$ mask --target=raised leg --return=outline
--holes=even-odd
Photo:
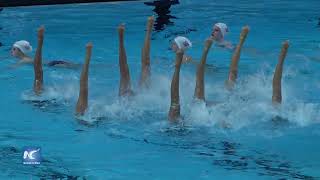
[[[176,54],[176,60],[175,71],[172,79],[171,86],[171,103],[169,112],[168,117],[170,121],[175,122],[179,119],[180,115],[180,109],[179,90],[179,77],[181,65],[183,57],[183,53],[184,54],[182,50],[178,50]]]
[[[36,95],[40,95],[43,89],[43,78],[42,61],[42,49],[44,37],[44,28],[42,25],[38,30],[38,45],[37,47],[35,56],[34,61],[34,70],[35,76],[34,78],[33,89]]]
[[[86,46],[86,52],[85,61],[83,65],[80,80],[80,88],[79,95],[76,107],[76,114],[79,115],[83,115],[87,109],[88,105],[88,81],[89,65],[91,57],[92,49],[93,45],[90,43],[89,42]]]
[[[241,50],[246,38],[249,31],[249,27],[247,26],[246,26],[242,28],[242,31],[240,35],[240,40],[238,45],[237,45],[235,50],[233,54],[230,66],[229,76],[227,81],[226,82],[226,88],[230,90],[233,89],[235,83],[237,78],[238,70],[238,63],[240,58]]]
[[[281,104],[282,100],[281,85],[282,76],[283,68],[284,61],[288,50],[289,44],[289,43],[290,42],[286,41],[282,44],[282,48],[279,56],[278,63],[276,67],[273,79],[273,85],[272,83],[273,91],[272,98],[272,102],[274,105]]]
[[[196,85],[194,95],[194,97],[200,100],[201,100],[205,101],[205,88],[204,83],[205,67],[206,63],[207,55],[213,42],[213,40],[214,39],[210,38],[205,41],[205,46],[202,55],[201,60],[198,65],[197,69],[196,78]]]
[[[122,23],[118,28],[119,38],[119,58],[120,76],[120,81],[119,92],[119,96],[129,96],[133,94],[132,90],[131,89],[131,85],[129,69],[127,62],[127,58],[125,49],[124,44],[124,35],[125,27]]]
[[[154,20],[153,16],[152,16],[148,18],[146,35],[145,36],[144,45],[142,50],[141,69],[141,75],[139,83],[140,88],[148,88],[150,84],[149,79],[150,81],[150,76],[151,72],[150,68],[150,42],[152,30]]]

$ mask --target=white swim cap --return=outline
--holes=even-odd
[[[32,47],[29,42],[24,40],[21,40],[16,42],[13,44],[14,45],[12,46],[17,48],[25,54],[32,52]]]
[[[217,26],[220,30],[222,34],[223,38],[228,31],[229,31],[227,25],[224,23],[217,23],[213,26]]]
[[[192,44],[190,40],[185,37],[179,36],[177,36],[174,40],[174,41],[177,45],[179,49],[185,50],[193,46],[192,45]]]

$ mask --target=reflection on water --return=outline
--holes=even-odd
[[[175,25],[174,24],[174,22],[170,20],[173,19],[178,19],[177,17],[170,14],[171,13],[170,9],[172,5],[180,4],[178,0],[159,0],[151,2],[147,2],[143,3],[149,6],[154,6],[153,12],[154,11],[157,15],[154,25],[154,29],[156,32],[160,32],[166,29],[166,27]],[[190,33],[193,32],[198,31],[194,28],[187,28],[184,30],[168,30],[164,36],[164,38],[168,39],[172,39],[177,36],[185,36]],[[156,38],[152,37],[152,41]]]
[[[166,26],[175,24],[169,19],[176,19],[176,17],[171,15],[170,14],[171,11],[170,10],[171,5],[179,4],[179,1],[177,0],[156,0],[158,1],[149,2],[145,2],[146,5],[150,6],[154,6],[154,8],[153,10],[157,15],[154,25],[154,29],[158,32],[164,30]]]

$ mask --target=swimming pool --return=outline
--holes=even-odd
[[[1,72],[0,79],[1,86],[0,147],[1,156],[0,165],[1,179],[63,179],[213,179],[320,179],[320,125],[320,96],[319,63],[320,53],[319,0],[311,0],[306,3],[296,0],[273,0],[261,2],[256,0],[240,1],[231,0],[227,1],[184,0],[171,8],[169,23],[153,32],[151,48],[152,78],[152,88],[128,102],[120,101],[117,96],[119,79],[117,26],[122,22],[126,23],[125,42],[132,81],[136,91],[140,70],[140,59],[147,16],[154,14],[151,7],[140,2],[106,3],[72,5],[6,8],[0,12],[0,42]],[[195,83],[195,65],[183,65],[180,78],[181,108],[184,121],[184,126],[174,126],[167,121],[170,99],[170,83],[173,70],[174,54],[168,50],[170,41],[177,35],[185,35],[193,41],[193,48],[186,52],[196,59],[200,59],[204,40],[210,33],[212,25],[218,21],[226,22],[230,29],[227,39],[237,44],[242,25],[250,25],[250,30],[239,65],[239,79],[235,92],[229,93],[224,88],[224,82],[227,77],[231,54],[229,51],[213,47],[208,55],[208,63],[215,66],[206,70],[206,98],[223,103],[210,108],[192,104],[192,100]],[[89,41],[93,42],[93,53],[89,78],[89,109],[85,118],[92,126],[81,125],[75,118],[74,111],[79,88],[79,70],[44,68],[45,93],[39,98],[32,95],[33,66],[25,66],[14,70],[7,67],[16,61],[7,55],[13,42],[22,39],[29,40],[36,48],[36,30],[41,24],[46,27],[43,55],[44,59],[67,59],[77,63],[83,63],[85,51],[85,44]],[[285,62],[283,80],[283,103],[280,111],[271,108],[271,82],[282,41],[290,39],[289,52]],[[40,166],[22,165],[22,149],[26,146],[41,146],[43,160]],[[232,129],[222,129],[217,125],[220,120],[226,120],[232,125]],[[277,114],[288,120],[280,123],[270,121]]]

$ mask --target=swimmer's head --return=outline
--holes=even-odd
[[[189,48],[192,47],[192,44],[190,40],[185,37],[179,36],[175,38],[173,42],[171,47],[174,52],[178,51],[178,49],[184,50],[184,51]]]
[[[11,55],[15,57],[22,57],[31,52],[32,52],[32,47],[28,41],[22,40],[20,41],[18,41],[13,44],[11,51]]]
[[[223,23],[216,23],[213,27],[213,29],[211,35],[216,41],[223,41],[226,34],[229,31],[227,25]]]

